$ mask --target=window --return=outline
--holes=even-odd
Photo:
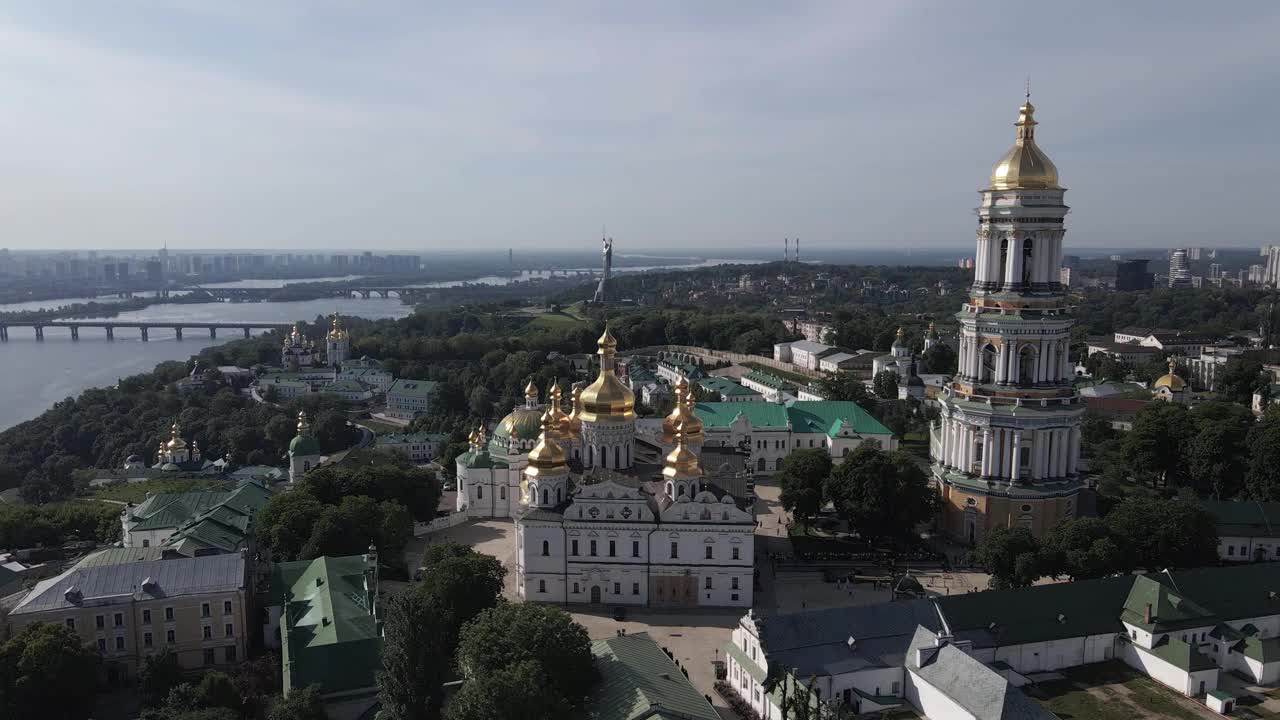
[[[223,602],[223,614],[228,615],[232,614],[232,603],[229,599]]]
[[[704,585],[705,589],[712,589],[712,577],[708,575],[705,579],[705,583]]]
[[[673,559],[678,558],[678,542],[674,541],[670,545],[670,557]]]
[[[539,584],[538,591],[540,593],[545,593],[546,589],[545,580],[539,580]]]
[[[477,494],[477,499],[483,499],[483,486],[477,484],[476,488]]]
[[[549,542],[543,539],[542,544],[542,556],[546,557],[549,556]]]
[[[1230,545],[1227,546],[1228,553],[1229,556],[1234,556],[1235,554],[1235,547]]]
[[[734,547],[731,551],[733,560],[740,560],[740,550],[738,547]]]
[[[142,547],[149,547],[149,539],[144,538],[142,541]]]
[[[731,580],[731,590],[739,590],[739,578],[733,577]]]
[[[616,542],[611,539],[608,543],[608,557],[616,557]]]
[[[506,500],[507,498],[506,486],[499,486],[499,499]]]
[[[615,582],[613,585],[613,594],[617,595],[621,594],[620,583]]]
[[[67,618],[65,621],[66,626],[71,629],[75,630],[75,622],[74,618]]]
[[[123,627],[124,624],[123,615],[122,613],[115,613],[113,619],[114,627]]]
[[[589,543],[589,556],[597,556],[597,541],[592,539]]]
[[[175,645],[175,630],[166,630],[166,643],[169,645]]]
[[[636,558],[640,557],[640,548],[639,541],[632,541],[632,557]]]
[[[633,583],[632,594],[638,596],[640,593],[640,584],[637,582]]]
[[[579,585],[579,584],[575,582],[572,587],[573,587],[572,593],[577,594],[580,592]]]
[[[202,635],[203,639],[207,640],[212,638],[212,627],[207,625],[202,627]]]
[[[201,604],[201,617],[206,618],[210,617],[211,613],[210,608],[210,604],[206,602]]]
[[[115,649],[122,652],[125,648],[125,639],[122,635],[115,638]]]
[[[97,644],[99,652],[105,653],[107,649],[107,646],[105,638],[97,638]]]
[[[576,556],[579,554],[578,545],[578,540],[575,539],[571,541],[571,555]]]
[[[236,662],[237,658],[237,653],[236,646],[233,645],[224,647],[224,660],[229,663]]]
[[[143,635],[143,644],[145,648],[149,648],[153,647],[153,638],[152,633],[146,631]]]
[[[233,624],[228,623],[224,625],[224,637],[234,637],[234,631]]]
[[[891,689],[891,695],[897,696],[900,691],[900,682],[896,680],[892,682]]]
[[[165,617],[165,621],[170,622],[174,621],[174,607],[167,607],[164,609]]]
[[[203,652],[203,663],[206,665],[213,665],[215,662],[215,652],[213,648],[206,648]]]
[[[151,624],[152,621],[150,609],[144,609],[142,612],[142,620],[144,624]]]
[[[733,593],[731,596],[731,600],[734,601],[738,601],[739,597],[738,593]]]
[[[104,629],[105,625],[105,620],[103,615],[96,615],[95,618],[95,625],[96,629],[100,630]]]
[[[709,546],[705,546],[705,559],[713,559],[713,546],[707,545]]]

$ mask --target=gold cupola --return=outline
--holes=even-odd
[[[1015,125],[1017,129],[1015,143],[994,166],[990,178],[990,190],[1027,189],[1059,189],[1058,172],[1055,165],[1036,144],[1034,128],[1037,124],[1033,116],[1035,107],[1030,103],[1029,96],[1021,107],[1019,117]]]
[[[571,390],[571,408],[566,420],[566,426],[571,437],[580,438],[581,434],[581,388],[575,384]]]
[[[675,447],[664,459],[663,477],[669,480],[701,478],[702,472],[697,455],[688,448],[685,439],[684,427],[683,423],[676,427],[675,436]]]
[[[674,401],[672,411],[663,419],[662,434],[664,444],[670,444],[674,445],[676,428],[686,421],[688,412],[685,405],[685,396],[688,390],[689,385],[684,375],[679,375],[673,387],[673,393]]]
[[[690,387],[686,392],[684,400],[685,411],[684,426],[684,436],[687,442],[700,444],[705,440],[704,431],[704,427],[702,422],[696,413],[696,404],[692,387]]]
[[[535,408],[539,403],[539,391],[531,377],[524,390],[524,394],[526,403],[526,408]]]
[[[330,340],[340,340],[347,337],[347,332],[342,326],[339,314],[335,312],[332,317],[331,328],[327,335]]]
[[[186,442],[181,438],[178,424],[176,421],[171,427],[171,439],[164,445],[167,449],[172,450],[185,449],[187,446]]]
[[[597,379],[581,393],[580,399],[582,404],[581,421],[586,422],[613,419],[634,419],[635,395],[616,375],[614,359],[617,343],[606,325],[604,332],[598,341],[599,354],[601,365]]]
[[[1153,388],[1167,388],[1172,392],[1176,392],[1184,390],[1186,386],[1185,382],[1181,377],[1176,374],[1176,362],[1172,356],[1167,361],[1168,373],[1157,379],[1153,384]]]
[[[552,385],[549,391],[549,399],[547,413],[551,416],[548,425],[548,431],[557,442],[570,440],[572,436],[571,419],[563,410],[562,404],[563,392],[557,378]]]
[[[548,433],[553,414],[549,410],[542,415],[542,430],[537,444],[528,454],[528,465],[523,472],[526,477],[540,477],[550,475],[562,475],[568,472],[566,452]]]

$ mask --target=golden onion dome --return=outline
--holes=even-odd
[[[531,400],[536,404],[539,397],[539,392],[531,377],[523,392],[526,400]]]
[[[180,436],[178,424],[175,422],[171,427],[171,438],[165,445],[166,448],[171,450],[184,449],[187,447],[186,443]]]
[[[550,417],[547,430],[556,441],[564,441],[572,438],[572,430],[570,418],[562,409],[562,390],[557,379],[549,391],[549,399],[547,413]]]
[[[334,313],[331,324],[331,328],[328,334],[328,338],[332,340],[339,340],[347,337],[347,331],[341,326],[340,317],[338,313]]]
[[[685,437],[688,441],[696,441],[701,442],[704,437],[703,431],[704,427],[702,422],[696,413],[696,404],[692,390],[688,390],[685,396],[685,418],[684,423],[685,429],[684,433]]]
[[[575,384],[572,388],[571,393],[571,408],[566,420],[566,426],[569,433],[572,437],[580,437],[581,433],[581,387]]]
[[[1153,388],[1167,388],[1172,392],[1182,391],[1186,388],[1186,384],[1184,380],[1175,373],[1176,363],[1171,357],[1168,361],[1168,366],[1169,372],[1156,380],[1153,385]]]
[[[673,389],[674,401],[672,411],[663,419],[662,432],[664,444],[674,444],[676,428],[686,422],[688,412],[685,406],[685,394],[689,385],[683,375],[679,375]]]
[[[664,458],[663,476],[668,479],[674,479],[698,477],[702,475],[702,471],[699,462],[698,456],[688,449],[685,440],[684,425],[682,424],[676,427],[675,440],[675,448]]]
[[[582,421],[590,422],[607,418],[634,419],[635,394],[615,375],[613,359],[617,343],[606,326],[604,333],[598,340],[599,354],[601,358],[601,368],[597,379],[580,394],[582,409],[580,416]]]
[[[568,472],[566,454],[563,448],[547,433],[553,418],[549,410],[541,416],[541,431],[538,443],[530,452],[528,456],[528,466],[525,470],[525,475],[532,477],[536,476],[562,474]]]
[[[994,166],[990,178],[990,187],[994,190],[1023,189],[1058,189],[1058,172],[1055,165],[1035,143],[1034,128],[1038,123],[1033,119],[1034,107],[1028,98],[1020,108],[1015,143]]]

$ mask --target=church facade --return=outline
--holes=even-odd
[[[956,317],[960,324],[957,374],[939,396],[941,417],[931,430],[932,477],[944,503],[943,532],[964,542],[977,543],[994,527],[1022,526],[1038,535],[1076,514],[1082,481],[1079,471],[1080,427],[1086,406],[1072,385],[1073,368],[1068,352],[1073,321],[1060,275],[1067,208],[1055,166],[1035,143],[1034,108],[1028,99],[1020,108],[1015,143],[995,166],[979,207],[975,275],[969,298]]]
[[[635,395],[614,374],[615,341],[607,329],[599,341],[600,373],[593,383],[574,393],[571,412],[564,413],[560,385],[552,385],[547,406],[539,406],[537,387],[526,388],[526,403],[502,420],[489,440],[483,427],[471,434],[471,449],[457,458],[458,510],[472,517],[511,517],[515,519],[517,544],[516,594],[525,601],[667,607],[730,606],[749,607],[753,598],[755,517],[748,499],[728,493],[703,472],[697,450],[703,442],[702,424],[693,411],[693,396],[683,378],[676,383],[677,403],[663,424],[661,468],[636,462]]]

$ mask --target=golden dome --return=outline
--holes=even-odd
[[[531,400],[536,404],[539,397],[539,392],[531,377],[524,390],[524,393],[526,400]]]
[[[552,414],[549,409],[542,417],[542,430],[538,443],[528,455],[528,466],[523,473],[527,476],[554,475],[568,472],[566,454],[559,444],[553,438],[548,436],[548,429],[552,420]]]
[[[1034,107],[1028,98],[1020,108],[1015,143],[994,166],[990,178],[990,187],[994,190],[1023,189],[1058,189],[1058,171],[1053,163],[1035,143],[1034,128],[1038,123],[1033,119]]]
[[[582,411],[581,406],[581,389],[578,385],[574,385],[571,390],[570,411],[565,420],[567,430],[570,435],[576,438],[581,436],[581,421],[580,416]]]
[[[572,435],[572,423],[570,417],[562,410],[562,390],[557,379],[549,391],[548,413],[550,417],[548,425],[548,430],[556,441],[564,441],[570,439]]]
[[[165,445],[166,448],[170,450],[185,449],[187,445],[185,441],[180,437],[178,424],[175,422],[171,428],[171,438]]]
[[[613,358],[617,343],[606,326],[604,333],[598,340],[599,354],[601,358],[601,368],[597,379],[580,394],[582,412],[578,415],[582,421],[590,422],[606,418],[634,418],[635,395],[615,374]]]
[[[328,334],[328,338],[334,340],[343,339],[347,337],[347,332],[341,325],[339,314],[335,312],[332,317],[331,328]]]
[[[674,399],[673,408],[663,421],[662,431],[664,443],[674,444],[676,428],[684,422],[687,414],[684,404],[684,399],[688,386],[687,380],[680,374],[673,387],[673,393]]]
[[[692,388],[685,393],[685,416],[684,425],[685,429],[684,433],[686,440],[701,442],[704,437],[702,421],[698,417],[696,413],[696,404],[692,390]]]
[[[1169,358],[1168,363],[1169,372],[1156,380],[1153,385],[1153,388],[1167,388],[1172,392],[1183,391],[1186,387],[1185,381],[1175,373],[1176,363],[1173,358]]]
[[[663,476],[669,479],[688,478],[701,476],[702,472],[697,455],[688,449],[685,441],[684,424],[676,426],[675,439],[675,448],[666,456],[664,461]]]

